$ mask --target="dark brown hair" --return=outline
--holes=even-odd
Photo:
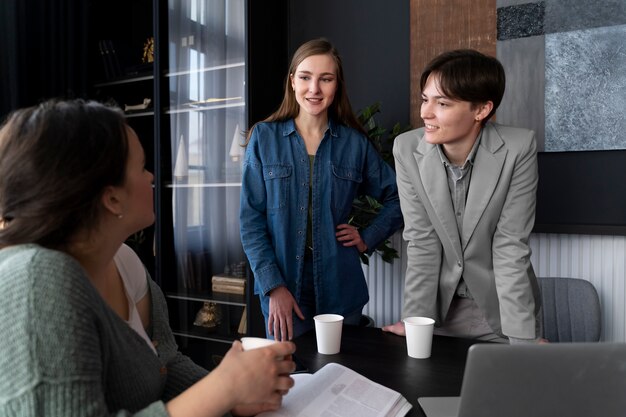
[[[63,101],[52,100],[33,107],[14,111],[8,118],[0,130],[0,247],[24,243],[35,243],[52,248],[62,248],[78,230],[92,230],[96,225],[102,209],[100,198],[106,185],[123,185],[128,155],[128,140],[124,116],[121,110],[99,103],[81,100]]]
[[[347,93],[342,65],[341,58],[336,48],[327,40],[323,38],[317,38],[309,41],[303,44],[297,49],[292,58],[285,81],[284,96],[281,104],[278,109],[262,122],[282,121],[294,118],[299,114],[299,105],[296,100],[294,92],[291,87],[291,76],[294,75],[297,68],[306,58],[316,55],[330,55],[336,64],[336,70],[337,90],[333,101],[328,110],[329,117],[340,123],[353,128],[367,136],[367,133],[358,120],[352,109]],[[254,126],[249,131],[247,136],[248,141]]]
[[[423,91],[428,78],[431,73],[438,76],[440,92],[452,99],[470,102],[475,105],[492,101],[493,109],[483,121],[484,124],[496,111],[501,102],[505,89],[506,82],[504,69],[501,63],[495,58],[470,49],[460,49],[445,52],[436,57],[426,66],[421,75],[420,86]]]

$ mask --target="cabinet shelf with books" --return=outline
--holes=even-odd
[[[239,206],[245,134],[249,126],[267,116],[280,102],[287,63],[287,37],[288,1],[278,0],[269,3],[246,0],[168,1],[154,0],[157,4],[156,59],[155,82],[159,106],[155,116],[158,120],[157,138],[160,164],[156,182],[157,204],[157,235],[156,244],[161,285],[165,291],[173,329],[181,350],[209,368],[216,363],[214,358],[227,351],[233,340],[245,335],[265,336],[264,323],[258,299],[253,293],[254,283],[241,243],[239,231]],[[209,308],[221,316],[220,328],[208,331],[193,323]]]
[[[108,0],[106,1],[89,1],[90,19],[88,33],[85,39],[89,44],[90,58],[90,77],[96,84],[133,82],[131,80],[153,76],[154,38],[155,34],[154,21],[154,0],[134,0],[130,2],[125,0]]]
[[[247,0],[209,0],[200,4],[187,0],[159,8],[160,28],[156,44],[158,71],[157,89],[161,91],[158,111],[161,170],[157,183],[160,202],[158,220],[159,233],[157,250],[161,255],[161,285],[165,292],[173,330],[181,349],[203,365],[210,367],[215,365],[213,355],[225,353],[234,339],[254,333],[254,329],[248,326],[251,300],[248,269],[239,236],[239,205],[243,152],[244,130],[248,127],[247,88]],[[213,287],[213,276],[226,275],[245,282],[243,286],[229,285]]]
[[[170,324],[181,350],[195,361],[209,368],[227,351],[233,341],[243,335],[263,336],[265,332],[257,297],[253,293],[253,277],[249,270],[239,236],[239,205],[245,133],[249,126],[269,114],[279,104],[287,55],[287,37],[288,1],[284,0],[264,3],[247,0],[133,0],[92,1],[88,41],[92,45],[91,72],[92,98],[105,102],[114,102],[125,111],[128,123],[137,133],[146,153],[147,169],[154,173],[155,225],[136,238],[135,248],[165,295],[170,316]],[[203,314],[220,316],[220,324],[214,327],[195,324]],[[228,276],[234,280],[214,286],[213,277]],[[147,51],[152,53],[153,62],[144,62]],[[254,95],[249,88],[257,86]]]

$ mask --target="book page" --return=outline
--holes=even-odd
[[[412,406],[400,394],[368,379],[344,366],[334,363],[325,366],[310,377],[300,383],[296,379],[296,384],[284,398],[282,408],[276,411],[259,414],[259,417],[311,417],[315,416],[330,417],[356,416],[367,417],[404,416]]]

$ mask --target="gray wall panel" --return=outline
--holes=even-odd
[[[561,32],[606,26],[621,25],[626,24],[626,0],[603,0],[591,2],[588,0],[546,0],[545,19],[545,33]]]
[[[532,129],[535,131],[539,150],[543,150],[545,133],[544,112],[544,90],[545,82],[544,59],[544,36],[534,36],[536,37],[523,38],[497,42],[497,56],[505,68],[506,72],[507,84],[504,97],[496,116],[499,123]]]

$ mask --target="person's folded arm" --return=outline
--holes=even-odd
[[[387,239],[403,226],[403,218],[401,210],[396,179],[396,175],[391,167],[380,156],[372,145],[368,144],[366,163],[366,170],[362,189],[365,194],[372,197],[378,201],[382,206],[380,211],[370,224],[369,226],[359,231],[362,239],[367,246],[366,253],[371,254],[381,243]]]

